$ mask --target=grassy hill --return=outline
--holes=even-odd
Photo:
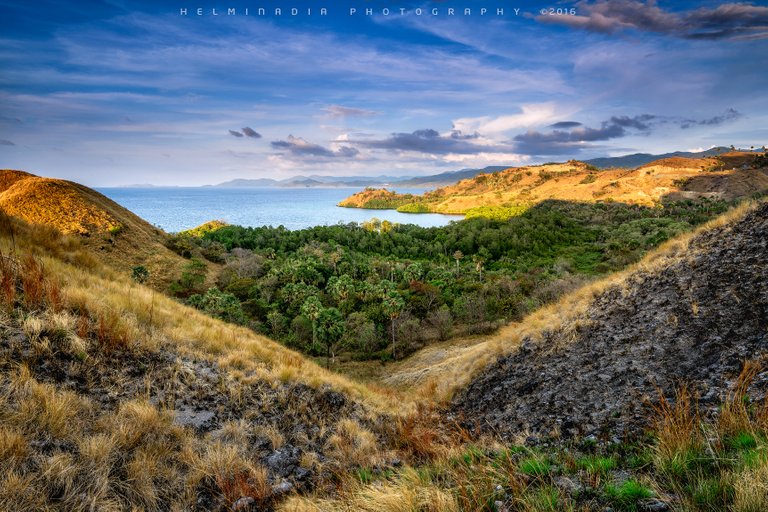
[[[0,216],[0,503],[7,510],[119,510],[448,511],[665,510],[751,512],[768,508],[768,406],[764,403],[768,282],[765,247],[768,207],[765,202],[742,206],[693,233],[678,236],[624,272],[595,281],[489,336],[437,346],[381,371],[400,391],[379,383],[365,385],[333,373],[251,329],[220,321],[133,281],[129,274],[95,253],[91,240],[105,240],[113,220],[126,227],[114,240],[147,227],[87,190],[64,181],[61,189],[37,186],[25,172],[0,173],[4,192],[16,188],[18,198],[36,197],[31,190],[52,190],[71,199],[83,218],[63,219],[61,226],[82,226],[68,235],[42,221],[49,211],[30,198],[8,201],[31,207],[36,224],[8,215]],[[200,231],[207,233],[229,228],[214,223]],[[624,211],[615,204],[604,204],[606,213]],[[325,255],[319,246],[313,246],[312,259]],[[645,403],[632,390],[649,395]]]
[[[149,272],[149,284],[163,290],[177,278],[186,260],[167,248],[168,235],[110,199],[94,190],[77,183],[58,179],[40,177],[22,171],[10,170],[0,170],[0,209],[8,215],[22,219],[28,223],[46,227],[72,236],[96,258],[122,273],[129,275],[133,267],[143,265]],[[216,266],[208,263],[209,269]]]
[[[756,153],[730,152],[717,157],[695,158],[674,157],[658,160],[634,169],[612,169],[602,170],[578,161],[508,169],[490,174],[485,174],[425,193],[421,196],[405,195],[382,189],[366,189],[342,201],[339,206],[361,208],[394,208],[401,212],[416,213],[430,212],[474,216],[507,217],[518,214],[528,206],[550,199],[591,202],[602,201],[614,201],[651,206],[666,200],[705,197],[715,199],[733,199],[768,190],[768,168]]]
[[[333,473],[360,464],[380,464],[391,460],[383,440],[397,431],[393,419],[410,411],[408,399],[380,393],[326,371],[284,347],[245,328],[220,322],[136,283],[95,260],[64,236],[14,218],[6,218],[0,231],[0,501],[5,510],[228,510],[241,499],[240,510],[266,509],[288,491],[330,484]]]

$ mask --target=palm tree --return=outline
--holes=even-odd
[[[312,325],[313,337],[312,341],[313,347],[316,346],[317,340],[317,321],[323,308],[319,298],[313,295],[307,298],[301,306],[301,313],[312,321]]]
[[[453,258],[455,259],[456,263],[456,272],[458,275],[459,271],[459,263],[461,259],[462,259],[464,255],[463,254],[460,250],[458,250],[453,253]]]

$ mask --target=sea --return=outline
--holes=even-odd
[[[401,224],[414,224],[425,227],[443,226],[464,217],[457,215],[400,213],[394,210],[369,210],[338,207],[337,203],[361,189],[357,188],[238,188],[198,187],[194,188],[174,187],[153,187],[149,188],[99,188],[98,191],[157,227],[171,233],[190,229],[212,220],[222,220],[230,224],[252,227],[269,226],[281,226],[293,230],[322,225],[358,223],[375,218]],[[427,189],[409,188],[397,192],[420,194]]]

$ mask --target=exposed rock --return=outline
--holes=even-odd
[[[613,285],[592,301],[578,326],[569,325],[544,333],[540,341],[525,340],[521,348],[489,365],[454,401],[453,412],[465,418],[469,426],[506,435],[527,431],[535,435],[548,435],[557,430],[564,436],[592,434],[602,436],[631,434],[647,426],[647,403],[658,398],[659,391],[673,399],[675,389],[685,382],[699,393],[703,410],[714,409],[737,377],[745,360],[768,357],[768,204],[764,203],[736,222],[698,234],[691,242],[686,255],[669,260],[653,271],[638,270],[622,285]],[[753,393],[768,389],[768,370],[755,378]]]
[[[286,446],[276,450],[270,455],[264,459],[264,463],[271,473],[281,477],[287,477],[292,474],[299,464],[299,460],[301,455],[301,450],[292,446]]]

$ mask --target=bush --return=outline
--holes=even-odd
[[[193,295],[188,299],[188,303],[194,307],[223,320],[233,323],[242,324],[246,324],[246,318],[239,300],[233,294],[220,291],[218,288],[211,288],[203,295],[197,294]]]

